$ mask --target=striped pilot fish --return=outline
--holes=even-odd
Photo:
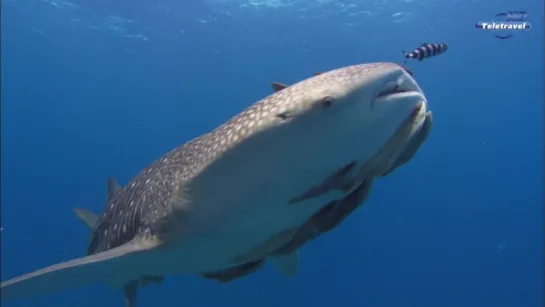
[[[409,58],[416,59],[420,61],[425,58],[431,57],[445,52],[448,48],[447,44],[439,43],[422,43],[421,46],[415,49],[409,53],[403,51],[405,58],[405,64]]]

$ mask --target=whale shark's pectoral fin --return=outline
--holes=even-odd
[[[136,238],[130,242],[115,248],[96,254],[56,264],[0,283],[0,300],[16,299],[57,292],[71,288],[75,288],[95,283],[118,284],[120,285],[129,281],[134,277],[127,274],[132,274],[131,269],[137,267],[139,262],[140,257],[156,248],[160,245],[160,241],[151,239]]]
[[[272,82],[272,84],[271,84],[274,91],[275,92],[277,92],[282,90],[286,88],[288,86],[285,84],[276,82]]]
[[[299,254],[298,250],[292,251],[294,252],[283,254],[276,254],[270,257],[273,263],[283,276],[289,277],[293,277],[298,273],[299,267]]]

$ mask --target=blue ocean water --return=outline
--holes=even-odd
[[[385,61],[403,62],[402,49],[409,50],[424,42],[444,42],[450,46],[447,54],[408,64],[425,93],[434,116],[434,130],[413,161],[377,183],[368,202],[338,228],[302,249],[300,274],[292,279],[285,279],[270,264],[257,273],[224,286],[192,276],[168,277],[161,286],[151,285],[139,293],[139,306],[229,306],[248,307],[299,306],[538,307],[543,305],[543,56],[543,1],[421,0],[224,0],[180,1],[2,0],[1,56],[1,177],[1,272],[2,280],[84,254],[91,234],[71,212],[76,205],[100,212],[104,206],[106,177],[113,176],[123,185],[156,158],[184,142],[210,130],[271,92],[270,81],[294,83],[317,72],[358,63]],[[123,306],[122,293],[94,286],[37,298],[3,303],[5,307],[28,306]],[[505,40],[496,39],[491,32],[476,30],[474,24],[509,10],[526,10],[533,28]]]

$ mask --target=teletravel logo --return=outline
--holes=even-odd
[[[475,27],[480,30],[491,31],[496,38],[501,39],[508,39],[513,37],[513,32],[527,30],[531,28],[531,23],[527,21],[528,14],[524,11],[507,11],[509,12],[500,13],[496,14],[492,20],[488,21],[481,21],[476,23]]]

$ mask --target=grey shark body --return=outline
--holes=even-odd
[[[374,179],[386,174],[412,157],[412,144],[430,118],[425,97],[414,79],[399,65],[391,63],[374,63],[346,67],[320,74],[278,91],[259,101],[211,132],[196,138],[173,150],[146,168],[111,197],[94,228],[87,256],[58,264],[3,282],[0,290],[2,299],[14,299],[60,291],[93,283],[104,283],[113,287],[126,286],[143,277],[188,274],[212,275],[217,277],[235,268],[257,269],[266,257],[289,257],[317,233],[330,230],[364,200]]]
[[[215,280],[224,283],[240,278],[256,271],[262,267],[265,261],[265,258],[259,260],[224,270],[210,273],[205,273],[201,275],[203,278]],[[160,284],[164,281],[164,276],[141,276],[140,278],[125,284],[123,288],[124,292],[125,306],[130,307],[136,306],[136,299],[139,286],[144,287],[151,283]],[[294,275],[298,269],[298,254],[296,250],[293,250],[288,253],[279,253],[270,257],[281,273],[286,276]],[[95,213],[83,208],[74,208],[73,211],[82,222],[93,232],[96,228],[101,217]],[[117,183],[113,177],[109,177],[107,183],[107,203],[121,190],[121,186]]]

